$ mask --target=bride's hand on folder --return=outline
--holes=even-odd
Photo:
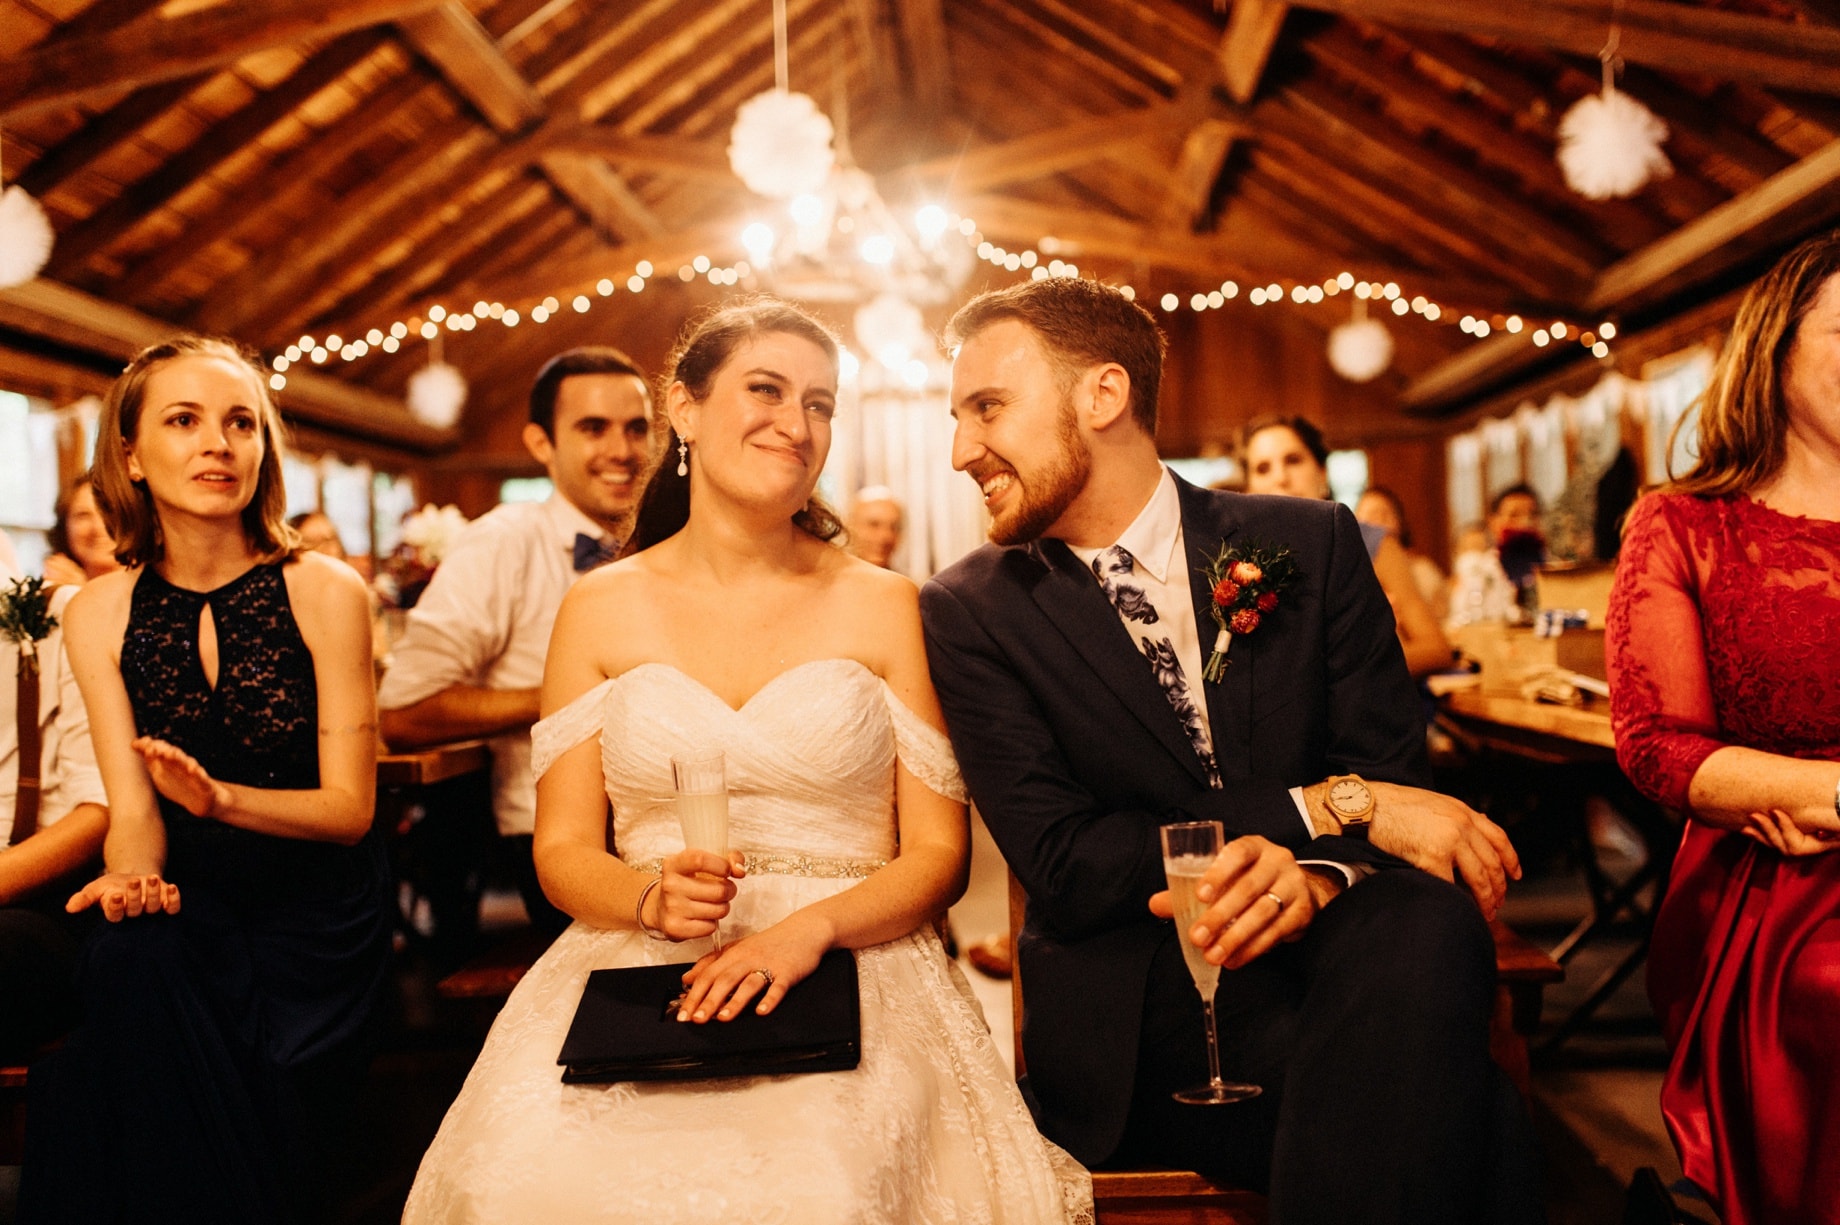
[[[666,858],[661,864],[661,881],[656,893],[657,920],[652,925],[675,941],[710,936],[729,911],[729,905],[736,892],[735,880],[746,874],[741,853],[731,851],[726,857],[709,851],[686,849]]]
[[[686,992],[677,1018],[681,1021],[731,1020],[754,1000],[757,1014],[771,1013],[790,988],[813,972],[834,940],[829,922],[808,910],[797,911],[771,927],[701,958],[684,977]]]

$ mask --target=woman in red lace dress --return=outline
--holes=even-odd
[[[1671,1052],[1661,1105],[1687,1176],[1707,1192],[1728,1224],[1840,1222],[1840,556],[1840,236],[1839,231],[1798,246],[1745,297],[1700,413],[1698,459],[1691,473],[1638,503],[1629,520],[1607,621],[1612,704],[1620,763],[1642,791],[1687,815],[1684,836],[1654,931],[1648,982]]]

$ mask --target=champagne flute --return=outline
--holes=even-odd
[[[1172,901],[1177,938],[1186,963],[1203,1001],[1209,1078],[1207,1084],[1174,1092],[1174,1100],[1187,1104],[1208,1105],[1229,1104],[1258,1096],[1262,1091],[1260,1086],[1222,1080],[1214,1002],[1221,968],[1205,959],[1204,950],[1194,945],[1188,934],[1208,907],[1196,895],[1196,887],[1223,847],[1222,825],[1217,820],[1166,825],[1161,828],[1165,870]]]
[[[671,756],[671,762],[676,793],[676,808],[686,847],[726,856],[728,852],[728,794],[725,776],[725,756],[721,749],[703,749]],[[722,946],[722,933],[719,922],[711,940],[718,952]]]

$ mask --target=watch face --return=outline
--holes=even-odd
[[[1364,784],[1356,780],[1348,779],[1337,782],[1331,787],[1328,798],[1331,805],[1340,813],[1353,814],[1360,813],[1368,807],[1370,800],[1370,794]]]

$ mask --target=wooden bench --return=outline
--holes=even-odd
[[[505,936],[438,982],[436,989],[441,998],[458,1000],[502,1000],[508,997],[519,981],[553,941],[552,937],[534,928],[524,928]]]
[[[1221,1184],[1192,1171],[1160,1170],[1096,1171],[1091,1174],[1098,1225],[1262,1225],[1267,1219],[1266,1199],[1259,1194]],[[1530,1090],[1528,1039],[1540,1022],[1544,984],[1563,979],[1564,969],[1547,954],[1497,919],[1490,924],[1496,952],[1498,982],[1489,1035],[1491,1054],[1525,1096]],[[1023,1004],[1020,972],[1011,975],[1014,1056],[1018,1077],[1026,1071],[1022,1045]],[[1024,920],[1026,895],[1012,873],[1009,878],[1009,920],[1012,951]]]

